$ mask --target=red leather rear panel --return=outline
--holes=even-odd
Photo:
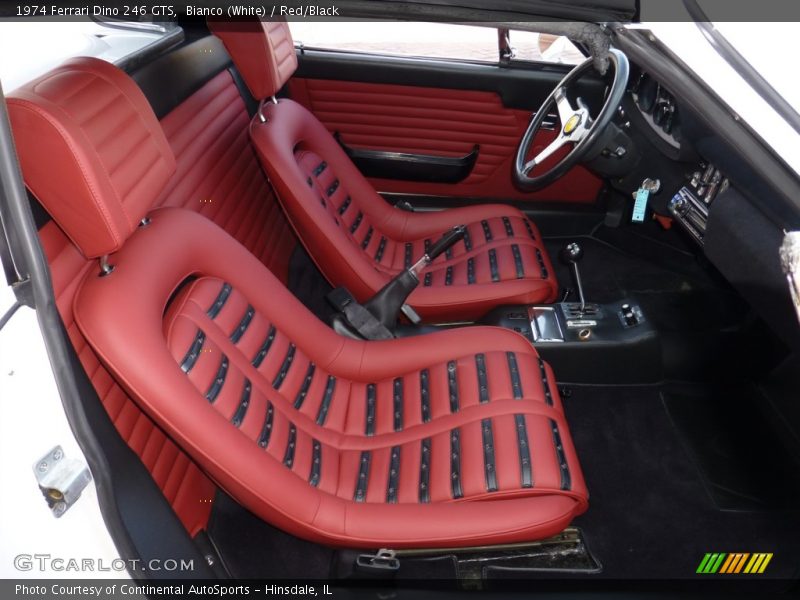
[[[480,144],[480,153],[472,173],[459,184],[448,184],[378,180],[371,180],[378,191],[465,197],[582,203],[594,203],[601,186],[601,180],[582,166],[577,166],[565,176],[546,188],[535,192],[521,192],[514,187],[511,174],[516,149],[529,122],[530,113],[504,107],[499,96],[491,92],[454,90],[397,85],[295,78],[288,83],[292,98],[305,106],[333,133],[338,132],[345,143],[356,148],[451,156],[462,156],[470,153],[475,144]],[[542,131],[535,141],[534,148],[546,146],[556,134],[551,131]]]
[[[120,434],[141,459],[192,537],[205,528],[210,514],[215,487],[189,458],[138,407],[114,380],[88,344],[75,323],[73,311],[73,301],[78,285],[88,270],[97,268],[97,261],[87,261],[54,222],[49,222],[40,231],[40,239],[50,267],[57,306],[71,341],[82,364],[109,415]]]
[[[192,209],[210,218],[240,242],[283,281],[287,281],[289,257],[296,244],[296,239],[275,198],[249,141],[248,127],[250,119],[230,73],[223,71],[166,116],[161,122],[177,160],[177,169],[158,201],[156,206],[178,206]]]

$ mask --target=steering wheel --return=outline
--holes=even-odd
[[[578,65],[564,77],[534,114],[517,150],[514,172],[515,183],[521,189],[527,191],[537,190],[553,182],[589,154],[594,148],[622,100],[627,84],[629,73],[629,63],[625,54],[615,49],[609,49],[609,58],[614,71],[613,81],[603,106],[596,118],[592,118],[586,104],[579,96],[576,100],[578,107],[574,108],[567,94],[568,88],[593,66],[593,58],[589,59]],[[525,162],[531,146],[552,104],[556,105],[561,127],[555,139],[530,160]],[[555,165],[546,171],[532,176],[531,171],[568,143],[573,145],[571,151]]]

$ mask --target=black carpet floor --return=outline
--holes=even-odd
[[[558,280],[562,287],[574,287],[570,269],[558,260],[559,250],[569,241],[577,241],[585,252],[579,267],[587,300],[600,303],[616,301],[633,295],[655,322],[660,331],[688,331],[719,330],[734,326],[740,322],[744,309],[742,302],[734,292],[728,289],[692,256],[665,246],[659,247],[651,242],[623,250],[595,237],[579,237],[566,239],[547,239],[546,245],[554,266]]]
[[[567,585],[590,590],[602,580],[616,588],[631,584],[661,587],[675,582],[712,591],[742,591],[742,582],[758,585],[758,591],[771,592],[787,590],[800,575],[800,507],[792,506],[800,476],[790,472],[752,413],[747,419],[752,435],[741,435],[742,419],[729,431],[730,419],[705,421],[701,414],[725,409],[728,391],[684,384],[661,386],[571,386],[565,404],[570,428],[590,494],[589,510],[572,524],[581,528],[585,543],[603,568],[600,573],[557,576]],[[221,493],[216,503],[210,533],[233,576],[247,578],[286,578],[325,577],[331,572],[334,555],[329,549],[294,538],[262,522]],[[706,552],[769,552],[775,554],[764,575],[735,579],[731,576],[696,575],[696,569]],[[762,481],[758,460],[729,461],[722,469],[707,455],[731,450],[725,434],[735,434],[741,446],[738,456],[762,456],[764,462],[784,463],[780,470],[767,465],[766,474],[782,473],[786,481],[767,484],[765,492],[747,485]],[[723,510],[711,487],[721,477],[735,482],[738,475],[744,483],[739,490],[754,491],[756,498],[729,497]],[[666,405],[680,405],[684,414],[675,420]],[[684,418],[694,413],[698,423],[687,426]],[[711,440],[711,450],[704,448],[703,439]],[[535,579],[553,579],[553,574],[543,574]],[[697,435],[705,426],[708,436]]]
[[[685,432],[676,427],[665,405],[664,394],[688,397],[699,403],[713,403],[713,410],[726,410],[725,393],[701,393],[681,387],[570,386],[572,393],[565,401],[570,428],[591,496],[589,510],[575,521],[575,525],[582,527],[587,544],[604,567],[600,577],[615,579],[692,579],[705,552],[773,552],[774,557],[763,577],[784,580],[797,577],[800,564],[800,502],[795,509],[721,510],[708,491],[708,479],[696,460],[696,449]],[[775,447],[761,448],[761,434],[739,438],[739,443],[755,456],[765,450],[763,460],[766,464],[774,457]],[[759,464],[750,461],[740,465],[742,477],[749,480]],[[726,476],[736,472],[736,465],[728,464]],[[709,436],[719,436],[719,424]]]
[[[582,237],[545,240],[561,288],[575,288],[569,268],[558,259],[559,250],[569,241],[578,241],[584,250],[584,257],[579,266],[586,299],[591,302],[604,303],[630,299],[641,307],[646,319],[658,330],[661,342],[664,377],[672,380],[697,381],[726,378],[730,370],[738,371],[754,365],[743,365],[742,361],[752,361],[752,354],[749,350],[755,343],[752,331],[746,330],[746,325],[751,322],[751,312],[738,295],[715,273],[714,269],[692,254],[647,239],[629,238],[609,240],[626,244],[624,249],[604,240],[608,230],[600,230],[597,237]],[[752,328],[757,332],[763,332],[767,328]],[[577,299],[573,292],[569,300]]]
[[[291,255],[289,267],[288,288],[314,315],[324,322],[328,322],[333,314],[333,310],[326,300],[326,296],[333,288],[324,277],[303,247],[298,244]]]

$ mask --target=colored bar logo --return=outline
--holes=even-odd
[[[773,553],[706,553],[695,572],[699,574],[762,574],[773,557]]]

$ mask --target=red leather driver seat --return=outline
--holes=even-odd
[[[554,535],[587,507],[587,493],[552,372],[523,337],[506,330],[480,327],[442,332],[422,338],[369,342],[340,337],[306,310],[258,259],[209,219],[182,208],[151,209],[175,165],[170,148],[142,92],[121,70],[100,60],[84,58],[68,62],[16,91],[9,99],[9,112],[23,171],[28,185],[86,258],[106,257],[113,270],[90,269],[77,285],[73,309],[78,327],[110,372],[151,417],[227,492],[259,517],[295,535],[326,544],[365,548],[469,546],[534,540]]]
[[[426,213],[412,213],[389,205],[376,192],[351,161],[328,130],[304,107],[288,98],[262,104],[261,111],[265,123],[257,116],[251,124],[251,139],[289,219],[308,252],[331,284],[346,286],[361,302],[369,298],[405,267],[422,256],[428,244],[453,226],[464,224],[468,229],[466,239],[429,266],[419,287],[410,295],[409,302],[425,319],[475,319],[499,304],[547,303],[555,300],[559,288],[537,227],[518,209],[502,205],[483,205]],[[281,22],[248,21],[209,21],[209,27],[222,40],[253,96],[262,101],[274,96],[296,70],[297,60],[288,24]]]

